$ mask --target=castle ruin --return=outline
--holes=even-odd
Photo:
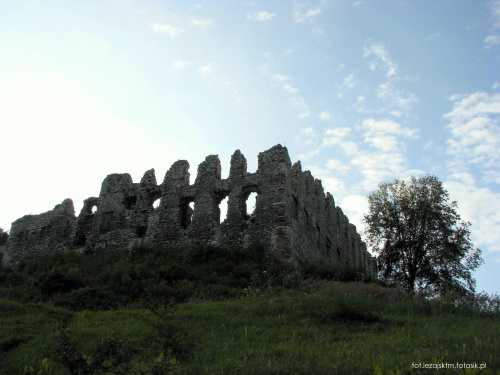
[[[320,180],[314,179],[309,171],[302,171],[300,161],[292,165],[286,148],[277,145],[258,155],[258,170],[254,173],[248,173],[246,159],[238,149],[231,157],[229,177],[221,180],[221,167],[219,157],[211,154],[199,165],[196,180],[190,185],[189,163],[183,159],[175,162],[167,172],[162,183],[157,185],[154,169],[147,171],[139,183],[134,183],[129,174],[111,174],[104,179],[99,196],[86,199],[79,216],[75,217],[73,202],[68,198],[51,211],[37,215],[27,215],[13,222],[4,256],[4,263],[10,264],[56,251],[78,249],[90,252],[126,248],[141,241],[146,244],[162,244],[172,246],[181,246],[199,242],[221,245],[246,247],[258,240],[267,251],[293,263],[303,263],[322,258],[337,264],[363,268],[369,274],[376,276],[376,259],[370,255],[356,230],[329,193],[325,194]],[[250,215],[247,211],[246,201],[251,193],[257,193],[255,211]],[[221,223],[220,203],[227,197],[227,218]],[[161,202],[156,209],[153,204],[159,198]]]

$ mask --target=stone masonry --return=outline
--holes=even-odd
[[[16,263],[22,260],[61,250],[78,249],[90,252],[126,248],[138,242],[179,246],[200,242],[222,245],[247,247],[258,240],[269,252],[294,263],[305,263],[322,257],[337,264],[359,267],[376,276],[376,259],[370,255],[356,230],[329,193],[325,194],[320,180],[314,179],[309,171],[302,171],[300,161],[291,166],[287,148],[277,145],[259,154],[257,172],[248,174],[246,159],[238,149],[231,158],[229,177],[221,180],[221,168],[218,156],[210,155],[199,165],[196,180],[190,185],[189,163],[183,159],[175,162],[167,172],[162,183],[158,185],[153,168],[146,172],[139,183],[134,183],[129,174],[110,174],[103,181],[99,196],[86,199],[79,216],[75,217],[72,200],[67,199],[51,211],[38,215],[27,215],[13,222],[4,256],[4,263]],[[255,211],[250,215],[247,211],[246,201],[251,193],[257,193]],[[227,218],[220,223],[220,202],[227,197]],[[161,202],[157,208],[152,205],[158,198]]]

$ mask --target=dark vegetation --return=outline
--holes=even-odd
[[[282,374],[366,374],[427,373],[411,367],[413,363],[484,363],[488,367],[480,374],[496,374],[500,366],[500,335],[498,298],[482,294],[452,295],[432,300],[408,295],[403,291],[372,280],[358,269],[344,268],[321,262],[296,266],[266,255],[262,247],[256,244],[246,250],[201,245],[183,249],[139,246],[129,251],[112,251],[92,254],[58,253],[0,270],[0,374]],[[454,370],[448,373],[478,373]]]
[[[412,177],[408,181],[397,179],[392,182],[382,182],[377,190],[368,195],[369,213],[363,218],[367,226],[366,235],[373,252],[377,253],[381,277],[401,285],[410,293],[417,292],[435,296],[458,293],[464,295],[475,293],[475,281],[471,273],[482,264],[481,250],[474,247],[470,239],[470,223],[462,221],[457,211],[457,202],[450,201],[449,194],[436,176],[429,175],[420,178]]]

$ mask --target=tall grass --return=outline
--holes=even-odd
[[[85,374],[89,373],[166,374],[419,374],[427,372],[415,366],[420,364],[465,363],[487,364],[484,370],[442,369],[439,373],[500,374],[500,331],[498,307],[495,298],[481,295],[431,300],[410,297],[400,290],[373,283],[358,270],[320,263],[298,267],[265,256],[258,245],[246,252],[236,249],[198,246],[179,250],[163,248],[137,248],[130,252],[112,252],[89,255],[70,253],[60,253],[0,271],[0,374]]]

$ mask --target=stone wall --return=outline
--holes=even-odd
[[[248,174],[246,160],[239,150],[232,155],[228,179],[221,179],[220,159],[215,155],[208,156],[199,166],[196,180],[190,184],[189,162],[182,160],[175,162],[167,172],[162,183],[158,184],[153,169],[146,172],[139,183],[134,183],[129,174],[110,174],[103,181],[99,196],[86,199],[78,218],[74,216],[73,202],[68,199],[46,214],[25,216],[12,224],[5,258],[14,263],[22,259],[31,258],[47,253],[72,248],[82,248],[89,252],[128,247],[135,242],[180,246],[201,241],[213,244],[245,247],[258,240],[268,251],[294,263],[303,263],[322,257],[338,264],[362,267],[372,274],[376,272],[375,258],[371,257],[355,228],[348,220],[329,193],[325,193],[320,180],[314,179],[309,171],[302,171],[300,162],[291,165],[287,149],[278,145],[258,155],[258,172]],[[251,193],[257,193],[255,211],[248,213],[246,202]],[[221,223],[220,202],[227,197],[227,218]],[[154,208],[153,203],[160,198],[159,206]]]

